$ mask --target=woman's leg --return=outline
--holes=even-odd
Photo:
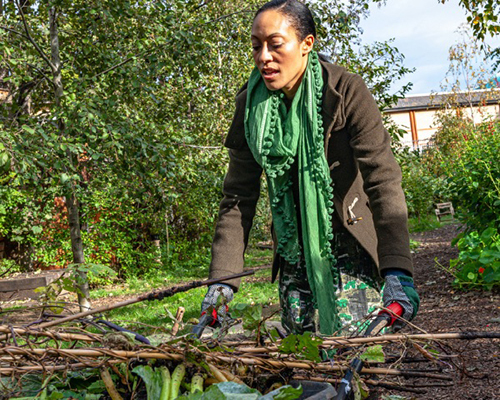
[[[339,285],[336,293],[339,316],[344,329],[344,333],[353,333],[363,329],[363,322],[365,317],[376,309],[381,306],[381,297],[380,292],[382,280],[378,277],[378,271],[375,264],[369,255],[347,231],[336,234],[334,241],[334,254],[337,259],[337,264],[335,267],[339,275]]]
[[[316,332],[318,325],[318,317],[317,312],[313,305],[313,295],[308,283],[306,267],[303,261],[294,265],[284,262],[280,272],[279,285],[282,325],[287,333],[302,334],[307,331]]]

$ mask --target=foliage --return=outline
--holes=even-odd
[[[9,275],[13,274],[20,271],[19,265],[14,262],[13,260],[5,259],[0,259],[0,278],[4,278]]]
[[[497,227],[488,227],[485,230],[459,234],[452,244],[457,245],[460,252],[458,258],[450,261],[450,269],[455,277],[455,283],[460,287],[472,288],[473,287],[483,287],[489,290],[496,285],[500,285],[500,232]]]
[[[500,34],[500,26],[499,22],[500,6],[497,0],[460,0],[459,3],[467,12],[467,20],[474,35],[478,40],[484,41],[488,34],[492,37]],[[498,69],[500,66],[500,47],[493,50],[489,56],[493,59],[497,59],[494,67]],[[444,4],[447,0],[439,0]]]
[[[409,223],[409,229],[410,233],[429,231],[434,230],[442,226],[442,222],[438,221],[434,212],[433,212],[426,215],[420,216],[420,218],[413,217],[409,218],[408,225]],[[418,243],[416,243],[414,248],[418,248]]]
[[[254,11],[260,2],[252,0],[198,2],[179,0],[152,3],[121,1],[92,2],[59,0],[41,4],[6,2],[0,13],[0,85],[9,91],[9,102],[0,105],[0,233],[34,248],[35,265],[66,265],[74,262],[68,218],[70,200],[77,199],[86,262],[111,266],[121,278],[154,272],[159,267],[170,269],[182,264],[186,270],[208,265],[207,247],[215,223],[227,156],[222,146],[234,109],[234,96],[253,68],[248,38]],[[406,74],[402,56],[389,42],[366,45],[361,44],[360,19],[368,15],[370,6],[384,1],[358,0],[348,3],[322,0],[311,3],[319,23],[319,48],[337,62],[362,75],[383,107],[397,98],[387,92],[391,82]],[[266,240],[269,236],[269,211],[264,195],[257,211],[254,240]],[[160,255],[149,239],[158,235],[162,244]],[[93,284],[108,284],[111,279],[93,278]],[[59,54],[61,68],[55,68],[55,53]]]
[[[302,388],[300,387],[296,389],[287,385],[281,387],[265,395],[261,395],[258,390],[250,388],[248,386],[232,382],[224,382],[212,385],[203,393],[198,392],[194,394],[186,395],[179,397],[179,399],[194,400],[227,400],[237,398],[243,400],[269,400],[273,399],[284,400],[289,400],[298,399],[302,393]]]
[[[81,284],[82,275],[77,272],[83,272],[90,277],[91,280],[106,279],[104,280],[112,279],[117,273],[110,268],[101,264],[86,263],[84,264],[69,264],[62,275],[47,285],[35,289],[36,293],[40,294],[40,302],[47,304],[53,304],[56,313],[62,312],[64,308],[57,307],[57,298],[63,291],[76,292]]]
[[[393,38],[383,42],[362,43],[361,37],[363,32],[360,26],[361,20],[369,15],[371,2],[380,6],[386,3],[381,0],[374,0],[332,1],[311,1],[309,5],[316,17],[319,41],[318,48],[334,62],[345,67],[350,71],[362,76],[376,99],[381,110],[391,107],[411,89],[412,83],[405,84],[394,93],[389,92],[391,86],[413,70],[404,66],[404,57],[397,48],[392,46]]]
[[[448,182],[454,206],[457,210],[457,217],[471,230],[481,231],[488,226],[500,227],[500,166],[498,162],[498,155],[500,151],[500,122],[478,125],[470,135],[455,143],[456,149],[451,157],[441,159],[441,167],[448,177]]]
[[[278,348],[281,353],[288,354],[294,354],[298,358],[313,361],[320,362],[321,358],[319,354],[319,346],[323,342],[321,338],[312,335],[310,331],[303,334],[291,334],[284,338]]]
[[[19,381],[15,383],[9,378],[2,377],[1,380],[2,389],[6,391],[2,394],[8,395],[13,400],[21,395],[23,400],[44,398],[53,400],[71,398],[81,400],[97,400],[101,398],[106,389],[99,375],[99,370],[95,369],[88,369],[79,371],[66,371],[65,375],[55,374],[51,375],[48,379],[42,380],[42,375],[32,374],[26,374],[19,378]]]
[[[442,201],[447,198],[446,187],[446,183],[443,178],[435,175],[428,167],[424,161],[422,154],[417,151],[411,151],[407,148],[402,148],[396,152],[396,156],[402,171],[402,186],[404,191],[410,217],[415,217],[420,222],[422,218],[427,216],[434,209],[433,205]]]
[[[262,318],[262,304],[253,305],[249,304],[238,303],[231,306],[231,312],[234,317],[243,319],[243,329],[251,331],[256,330],[259,326],[261,322]]]
[[[465,232],[459,235],[454,242],[460,251],[458,259],[450,261],[450,269],[456,278],[455,283],[462,287],[481,287],[489,289],[500,282],[498,267],[500,259],[499,247],[500,241],[498,233],[500,229],[500,166],[498,162],[498,155],[500,151],[500,123],[491,121],[478,125],[452,117],[447,119],[438,132],[436,140],[437,145],[431,158],[438,166],[438,170],[446,176],[451,199],[456,211],[456,217],[465,225]]]
[[[374,362],[383,363],[385,362],[385,355],[383,351],[382,345],[375,345],[369,347],[360,355],[360,359],[363,361],[370,361]]]

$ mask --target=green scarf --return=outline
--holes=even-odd
[[[321,334],[331,335],[340,328],[335,295],[337,275],[331,272],[336,261],[331,252],[333,200],[333,192],[329,169],[324,152],[324,140],[321,114],[323,81],[321,67],[316,52],[311,52],[305,73],[288,112],[283,100],[284,94],[280,91],[269,91],[256,67],[249,78],[245,116],[245,133],[248,144],[256,160],[262,167],[266,173],[274,226],[278,240],[277,251],[288,263],[298,264],[301,254],[301,247],[299,241],[296,206],[294,201],[290,168],[296,158],[298,163],[298,173],[300,208],[303,257],[306,266],[308,279],[319,314]]]

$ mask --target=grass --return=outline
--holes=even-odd
[[[150,334],[153,330],[145,325],[159,327],[166,331],[170,330],[173,324],[173,317],[180,306],[185,307],[184,322],[199,318],[201,305],[207,289],[203,287],[190,290],[159,301],[147,301],[112,310],[107,313],[106,318],[118,324],[144,334]],[[179,268],[180,272],[176,270],[160,270],[148,275],[127,280],[125,284],[113,287],[105,287],[91,290],[91,299],[129,295],[134,295],[195,280],[206,279],[208,275],[208,266],[198,268]],[[256,271],[255,275],[243,280],[239,290],[235,295],[233,302],[238,303],[270,305],[279,303],[277,284],[273,284],[267,279],[270,275],[270,269],[262,269]],[[272,259],[272,250],[266,249],[249,248],[246,256],[245,267],[250,268],[270,264]],[[190,329],[186,325],[185,330]]]
[[[453,217],[447,215],[442,218],[439,222],[434,214],[428,214],[419,218],[413,217],[409,218],[409,229],[410,233],[429,231],[437,229],[447,224],[457,222]]]

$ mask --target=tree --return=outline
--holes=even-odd
[[[234,96],[249,75],[253,67],[249,37],[253,16],[259,1],[210,1],[178,0],[148,2],[120,0],[87,1],[52,0],[41,4],[16,0],[3,3],[0,19],[0,71],[4,71],[1,84],[9,90],[13,103],[1,106],[0,160],[16,178],[8,182],[37,203],[42,213],[49,201],[57,196],[65,196],[74,264],[81,266],[80,301],[86,306],[85,267],[85,231],[83,239],[81,230],[88,222],[89,212],[101,206],[96,198],[107,195],[106,203],[115,206],[114,215],[127,215],[134,211],[134,227],[169,238],[169,231],[185,241],[207,236],[213,227],[226,161],[226,152],[221,148],[234,110]],[[381,1],[356,0],[348,7],[345,2],[322,1],[311,3],[324,30],[319,31],[321,48],[337,62],[363,75],[383,105],[393,97],[387,93],[389,83],[404,73],[401,54],[388,43],[360,48],[359,15],[366,15],[370,5]],[[32,215],[32,224],[43,218],[40,214]]]
[[[467,20],[472,30],[474,36],[483,43],[487,36],[493,37],[500,34],[500,25],[499,21],[500,9],[500,3],[496,0],[460,0],[459,3],[467,12]],[[495,65],[495,69],[500,68],[500,47],[491,50],[490,55],[491,59],[496,60]],[[443,4],[448,0],[438,0]]]

